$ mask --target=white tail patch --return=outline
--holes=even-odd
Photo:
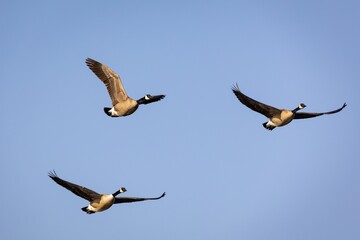
[[[269,120],[266,124],[266,126],[269,126],[267,127],[272,126],[277,127],[277,125],[276,125],[271,121]]]
[[[88,212],[89,211],[97,212],[97,209],[96,209],[92,206],[89,204],[87,208]]]
[[[111,115],[112,116],[119,116],[119,114],[115,111],[114,107],[110,109],[109,112]]]

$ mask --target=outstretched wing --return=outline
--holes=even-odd
[[[48,176],[58,184],[62,186],[72,192],[78,196],[87,200],[91,202],[96,199],[100,199],[101,195],[93,191],[82,186],[80,186],[64,180],[58,177],[55,171],[50,171],[48,174]]]
[[[152,200],[157,200],[165,196],[166,193],[164,192],[160,197],[152,198],[146,198],[130,197],[116,197],[115,200],[114,204],[123,203],[128,203],[141,201]]]
[[[97,61],[87,57],[86,62],[87,65],[94,73],[105,85],[112,101],[113,106],[120,102],[125,101],[128,97],[123,86],[119,75],[108,67]]]
[[[311,118],[319,116],[326,114],[333,114],[339,112],[344,108],[347,106],[345,102],[343,105],[343,106],[338,109],[332,111],[319,113],[315,113],[301,112],[296,112],[294,119],[300,119]]]
[[[257,101],[247,96],[241,92],[237,84],[232,87],[232,90],[240,102],[249,108],[269,118],[277,114],[280,114],[281,111],[278,109],[273,107]]]

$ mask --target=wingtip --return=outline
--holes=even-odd
[[[54,169],[52,171],[51,169],[48,173],[48,176],[53,179],[53,178],[58,177]]]
[[[89,57],[87,57],[85,61],[87,62],[90,61],[97,61]]]
[[[237,84],[233,84],[233,86],[231,88],[233,92],[241,91],[240,90],[238,84],[236,83]]]
[[[88,57],[89,58],[86,58],[85,62],[87,66],[91,69],[94,65],[99,64],[99,62],[93,59]]]
[[[94,60],[88,57],[85,59],[86,64],[87,64],[92,61]]]
[[[166,192],[163,192],[162,195],[156,198],[153,199],[159,199],[163,198],[166,194]]]

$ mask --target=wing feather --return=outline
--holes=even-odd
[[[326,114],[333,114],[339,112],[344,108],[347,106],[345,102],[343,105],[343,106],[335,110],[327,112],[317,113],[301,112],[296,112],[294,119],[302,119],[311,118],[319,116]]]
[[[241,92],[237,84],[233,86],[232,89],[233,92],[240,102],[249,108],[269,118],[270,118],[275,115],[280,114],[281,111],[278,109],[273,107],[257,101],[247,96]]]
[[[113,106],[120,102],[125,101],[128,97],[121,81],[121,79],[119,75],[115,72],[105,65],[90,58],[86,58],[86,63],[87,65],[93,72],[105,85],[112,101]]]
[[[101,195],[94,191],[87,188],[64,180],[58,177],[55,171],[50,171],[48,174],[48,176],[58,184],[72,192],[76,195],[87,200],[91,202],[96,199],[100,199]]]
[[[141,201],[152,200],[157,200],[165,196],[166,193],[164,192],[161,196],[154,198],[146,198],[130,197],[116,197],[115,200],[114,204],[123,203],[128,203]]]

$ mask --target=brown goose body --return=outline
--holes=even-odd
[[[109,110],[112,116],[126,116],[130,115],[135,112],[138,108],[138,104],[137,101],[133,100],[132,98],[128,97],[126,100],[120,103],[116,103],[111,110]]]
[[[286,125],[291,122],[294,118],[295,114],[291,111],[285,109],[281,109],[279,114],[273,116],[270,120],[273,124],[273,125],[278,127]]]

